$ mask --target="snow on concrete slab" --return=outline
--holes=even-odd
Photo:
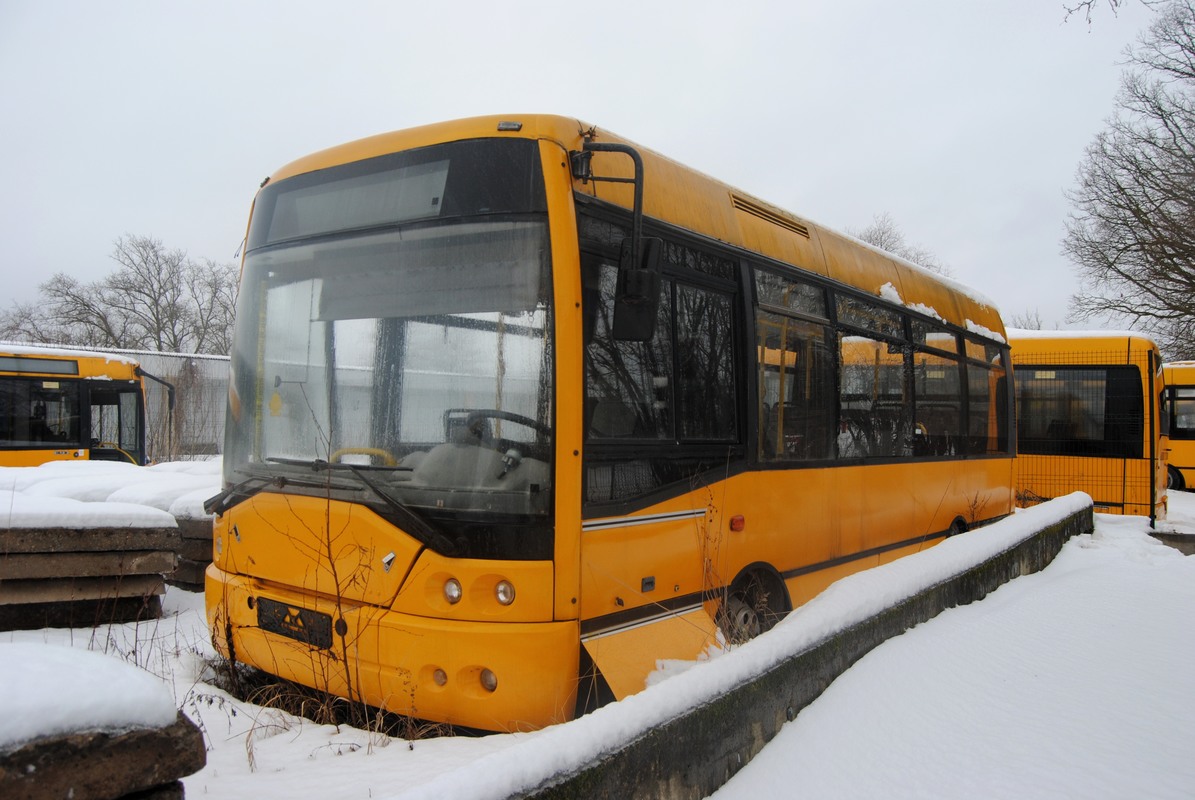
[[[201,519],[209,516],[202,509],[202,501],[218,493],[221,485],[220,459],[200,462],[181,462],[145,467],[116,462],[53,462],[34,467],[0,468],[0,526],[85,528],[92,527],[174,527],[176,518]],[[177,507],[178,515],[170,513]]]
[[[139,728],[160,728],[174,723],[177,713],[171,688],[165,681],[142,669],[113,656],[71,647],[27,642],[0,643],[0,746],[0,750],[10,750],[35,740],[74,733],[96,731],[119,733]]]

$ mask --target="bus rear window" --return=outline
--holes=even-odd
[[[1016,379],[1019,450],[1022,454],[1142,458],[1144,430],[1143,392],[1140,371],[1134,366],[1089,367],[1024,365],[1017,368]]]

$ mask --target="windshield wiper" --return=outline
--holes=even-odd
[[[433,527],[422,517],[396,499],[365,473],[365,468],[354,464],[331,462],[321,459],[306,460],[276,457],[269,457],[266,461],[287,465],[307,467],[316,472],[325,471],[346,471],[352,474],[377,497],[383,501],[399,519],[405,530],[426,545],[430,546],[445,555],[453,555],[457,550],[456,545]]]
[[[282,485],[285,479],[262,476],[252,476],[240,482],[224,489],[216,495],[204,501],[203,506],[205,512],[219,516],[235,504],[251,497],[273,484]]]
[[[252,475],[246,479],[224,489],[216,495],[204,501],[203,507],[206,512],[221,515],[234,505],[250,498],[270,487],[281,489],[289,485],[311,488],[326,488],[324,483],[288,477],[283,475],[274,476]],[[307,462],[277,459],[267,459],[273,461],[304,466],[310,466]]]

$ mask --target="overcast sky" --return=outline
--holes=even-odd
[[[1063,326],[1075,275],[1060,248],[1076,167],[1113,109],[1125,47],[1146,29],[1153,15],[1133,1],[1115,17],[1102,6],[1089,27],[1082,18],[1064,22],[1063,0],[906,0],[648,1],[606,0],[600,3],[468,2],[177,0],[173,2],[0,0],[0,307],[36,298],[38,284],[57,271],[91,282],[111,272],[113,242],[121,234],[149,235],[200,260],[236,261],[253,193],[262,179],[284,163],[316,149],[377,133],[466,115],[538,112],[576,116],[688,164],[795,213],[840,230],[864,228],[880,213],[889,213],[910,242],[935,253],[960,280],[997,302],[1006,318],[1036,309],[1048,327]]]

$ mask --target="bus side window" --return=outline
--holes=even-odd
[[[53,432],[46,423],[46,408],[44,403],[38,403],[34,405],[30,419],[30,437],[33,441],[38,442],[54,441],[57,438]]]
[[[840,361],[840,386],[839,409],[840,419],[848,424],[839,433],[839,457],[885,458],[912,456],[913,442],[905,351],[887,342],[856,334],[839,332]]]
[[[617,265],[607,258],[586,263],[586,284],[593,284],[592,273],[597,272],[596,287],[586,286],[585,299],[590,307],[584,309],[586,332],[586,402],[587,432],[590,437],[630,437],[648,439],[667,439],[673,437],[672,378],[673,353],[671,281],[662,281],[659,316],[653,338],[645,342],[617,340],[613,334],[614,301],[618,275]]]
[[[756,320],[760,398],[760,433],[759,456],[762,460],[818,460],[833,457],[831,442],[834,438],[833,373],[833,355],[826,343],[826,326],[810,321],[787,317],[758,310]]]
[[[677,311],[676,330],[679,373],[677,377],[678,437],[684,440],[733,440],[737,437],[736,396],[733,345],[734,317],[731,295],[678,283],[676,295]]]

